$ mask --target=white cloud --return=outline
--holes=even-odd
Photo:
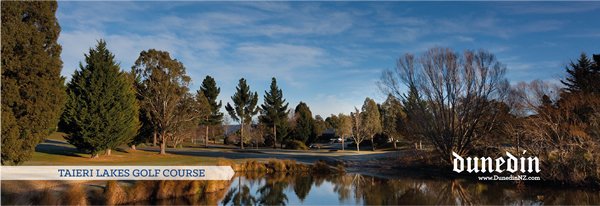
[[[62,32],[59,37],[59,42],[62,46],[62,52],[61,57],[63,61],[63,68],[61,74],[69,79],[76,69],[79,69],[79,62],[84,62],[84,54],[88,53],[89,48],[96,44],[96,40],[97,40],[103,37],[103,33],[93,30],[88,31],[84,31]]]

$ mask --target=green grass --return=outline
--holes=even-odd
[[[67,143],[63,137],[64,133],[54,133],[48,137],[46,142],[38,145],[32,159],[24,163],[24,165],[152,165],[156,166],[167,165],[174,165],[172,166],[183,165],[189,166],[198,165],[216,165],[219,158],[185,155],[170,154],[160,155],[156,152],[152,152],[139,150],[121,149],[112,152],[111,156],[100,155],[100,157],[92,159],[89,154],[84,154],[77,151],[75,147]],[[234,162],[240,162],[245,161],[245,159],[239,159]]]

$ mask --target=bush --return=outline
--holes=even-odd
[[[543,165],[541,174],[544,179],[564,183],[576,185],[592,185],[596,186],[600,185],[600,156],[591,152],[595,150],[580,149],[570,152],[561,151],[556,149],[551,151],[547,154],[548,163]]]
[[[104,193],[106,200],[105,204],[108,205],[116,205],[126,203],[127,199],[127,195],[125,191],[119,184],[117,181],[111,180],[112,181],[108,181],[105,187]]]
[[[303,150],[307,150],[309,149],[303,142],[296,140],[291,140],[293,141],[288,141],[285,145],[285,149]]]
[[[322,160],[318,160],[311,167],[313,174],[328,174],[341,173],[345,173],[345,169],[343,165],[341,164],[336,165],[336,167],[333,167],[328,164],[324,161]]]
[[[294,160],[290,160],[286,159],[285,160],[273,159],[274,160],[269,160],[267,164],[266,165],[267,168],[275,172],[299,172],[308,171],[309,167],[308,166],[304,164],[298,163]]]
[[[70,187],[62,196],[62,200],[61,204],[64,205],[77,205],[81,206],[88,205],[87,196],[85,188],[79,184],[74,184],[70,186]]]

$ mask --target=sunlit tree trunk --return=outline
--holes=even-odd
[[[167,139],[166,141],[166,136],[165,132],[162,132],[160,135],[160,150],[159,154],[166,154],[166,145]]]
[[[273,148],[276,149],[277,137],[276,129],[276,125],[274,123],[273,130],[274,140],[273,144]]]
[[[153,146],[156,146],[157,144],[157,133],[155,130],[153,133]]]
[[[205,147],[208,147],[208,139],[209,129],[208,125],[205,125]],[[207,119],[208,121],[208,116]]]

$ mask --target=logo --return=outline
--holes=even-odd
[[[464,158],[452,151],[453,158],[453,171],[459,173],[465,171],[469,173],[500,173],[507,172],[514,173],[518,172],[523,173],[538,173],[541,171],[539,166],[540,162],[539,157],[522,157],[518,158],[514,156],[514,155],[507,151],[505,156],[508,158],[500,157],[493,159],[490,157],[470,157]],[[525,154],[526,150],[522,153]]]

